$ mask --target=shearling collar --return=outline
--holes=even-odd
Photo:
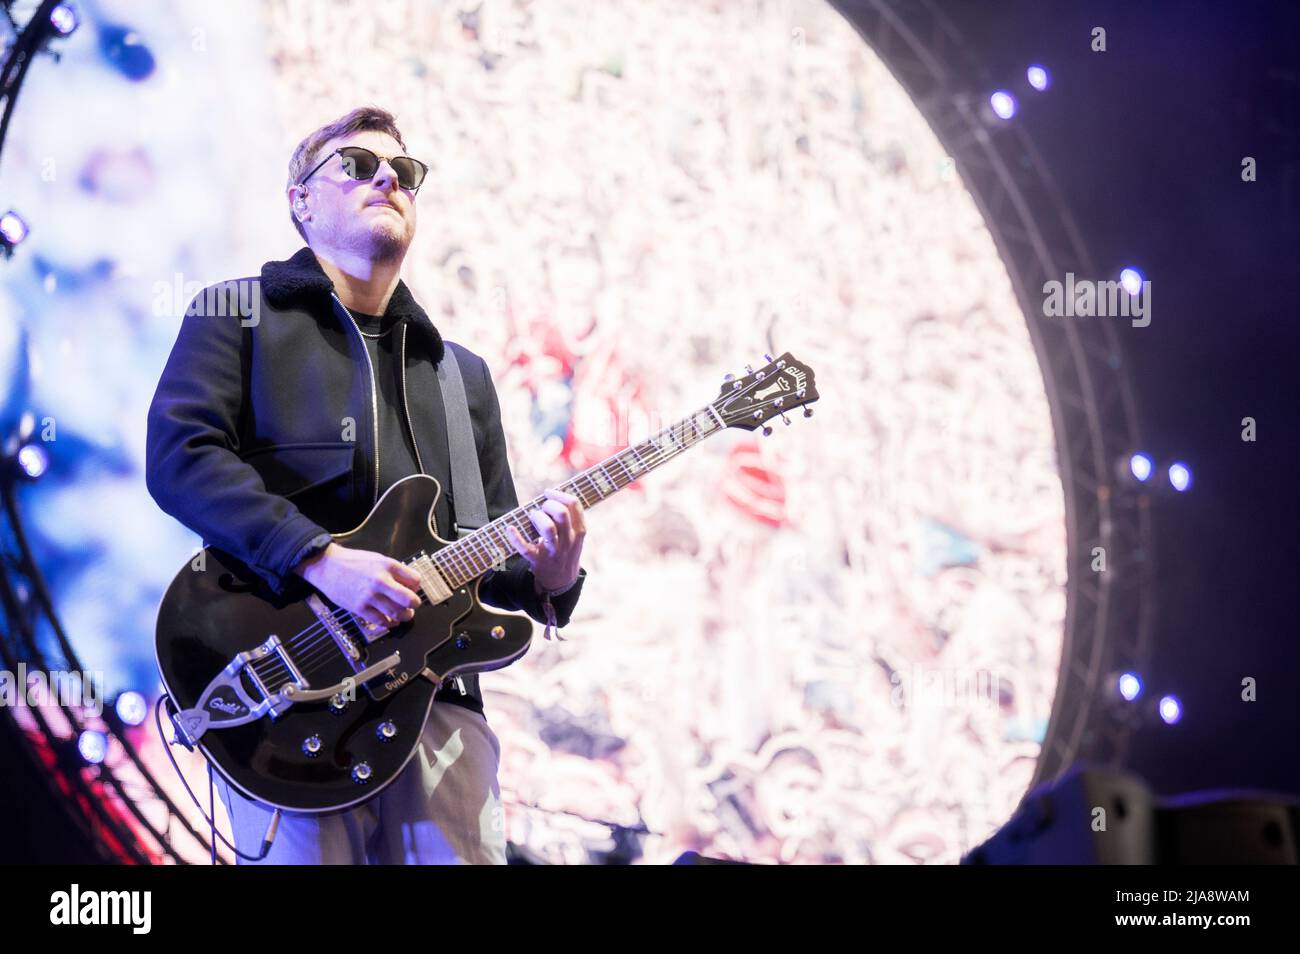
[[[303,306],[333,310],[331,295],[334,289],[333,282],[321,267],[310,247],[304,246],[288,260],[266,262],[261,269],[262,291],[269,303],[276,308]],[[434,366],[441,361],[445,348],[441,335],[423,308],[417,303],[405,282],[399,280],[385,312],[387,317],[409,317],[414,327],[424,330],[430,339],[430,353]]]

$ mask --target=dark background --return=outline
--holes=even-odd
[[[1147,691],[1178,693],[1186,712],[1180,725],[1147,727],[1134,736],[1127,764],[1162,794],[1225,787],[1258,787],[1300,794],[1296,558],[1295,442],[1298,242],[1300,238],[1300,2],[1046,2],[1042,0],[949,0],[938,5],[970,41],[976,57],[1000,86],[1022,88],[1025,67],[1040,62],[1053,74],[1048,93],[1020,96],[1022,122],[1051,169],[1101,274],[1110,278],[1131,263],[1151,281],[1152,321],[1145,329],[1118,322],[1124,359],[1133,380],[1145,449],[1158,461],[1183,458],[1194,471],[1191,493],[1158,495],[1153,511],[1157,575],[1157,617]],[[1257,442],[1242,442],[1242,420],[1249,415],[1257,421]],[[1242,702],[1241,680],[1256,678],[1258,702]],[[1257,182],[1240,180],[1244,156],[1257,159]],[[1106,28],[1107,52],[1091,51],[1091,30]]]

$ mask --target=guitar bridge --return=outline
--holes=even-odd
[[[322,599],[318,594],[314,593],[305,600],[327,633],[332,637],[336,645],[355,671],[361,669],[362,653],[355,641],[347,631],[343,622],[334,611]]]
[[[209,684],[194,707],[175,713],[172,717],[179,741],[190,749],[208,729],[231,727],[248,723],[268,714],[274,719],[295,703],[327,700],[341,693],[355,693],[356,686],[401,664],[401,653],[395,652],[336,684],[325,688],[313,689],[282,647],[279,637],[273,634],[259,647],[236,656]],[[251,663],[273,655],[285,666],[291,677],[272,692]],[[241,677],[244,671],[262,697],[261,701],[254,700],[245,689]]]
[[[177,712],[172,716],[179,741],[190,749],[209,728],[227,728],[248,723],[269,714],[275,719],[294,702],[285,693],[286,689],[309,689],[308,682],[284,649],[279,637],[272,633],[259,647],[239,654],[209,683],[194,707]],[[289,674],[289,680],[272,692],[253,664],[273,656]],[[246,689],[242,677],[245,673],[262,699],[256,701]]]

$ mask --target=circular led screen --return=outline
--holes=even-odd
[[[138,89],[173,104],[208,96],[210,123],[154,108],[106,155],[153,172],[121,177],[105,256],[133,264],[138,297],[161,280],[220,280],[236,254],[244,274],[299,247],[281,191],[289,152],[304,134],[362,104],[394,112],[411,153],[433,167],[419,195],[419,230],[403,274],[444,335],[485,356],[494,376],[521,500],[717,398],[725,376],[788,351],[815,371],[819,398],[811,418],[773,419],[771,436],[729,428],[589,512],[584,564],[590,575],[564,643],[540,640],[519,663],[482,677],[488,720],[502,740],[501,793],[508,838],[555,862],[579,862],[613,849],[610,824],[635,830],[644,861],[669,861],[684,850],[760,862],[954,862],[1007,819],[1031,779],[1055,691],[1065,610],[1065,518],[1047,397],[1023,316],[984,220],[939,142],[888,68],[826,3],[536,2],[342,4],[267,0],[235,18],[160,12],[150,34],[159,70]],[[78,350],[79,375],[48,374],[59,338],[47,322],[42,395],[94,381],[134,415],[120,424],[138,515],[128,574],[89,572],[62,586],[75,640],[98,638],[96,661],[113,671],[142,672],[152,663],[149,611],[196,541],[155,510],[143,491],[143,412],[180,318],[154,309],[135,346],[152,350],[148,375],[113,350]],[[122,465],[49,500],[49,526],[111,527],[79,516],[100,480],[124,480]],[[130,222],[182,229],[161,211],[181,205],[202,222],[168,245]],[[106,403],[67,411],[64,431],[75,432],[79,413],[104,434]],[[73,327],[82,309],[65,306],[46,317]],[[135,619],[129,639],[104,626]],[[171,782],[154,744],[149,764]]]

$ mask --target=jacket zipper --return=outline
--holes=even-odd
[[[355,320],[348,309],[343,304],[335,292],[330,292],[333,298],[343,310],[357,334],[366,360],[369,376],[372,404],[372,418],[374,441],[375,460],[374,473],[374,498],[372,503],[377,503],[379,495],[379,479],[380,471],[378,419],[377,402],[377,389],[373,364],[370,357],[369,350]]]
[[[407,322],[403,322],[401,330],[399,365],[403,406],[418,468],[421,474],[425,474],[418,449],[418,442],[415,434],[407,400],[405,365],[405,350],[407,327]]]

